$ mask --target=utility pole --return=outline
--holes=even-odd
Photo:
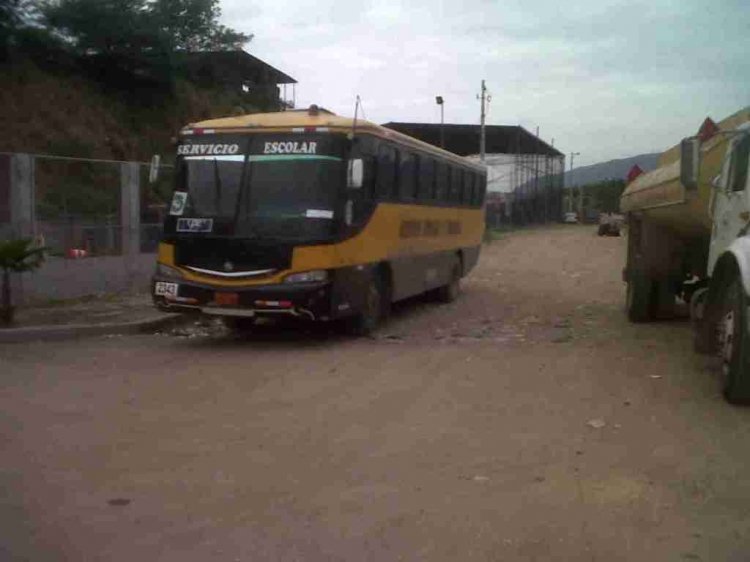
[[[572,199],[573,189],[572,181],[573,183],[573,178],[572,174],[574,166],[574,157],[581,154],[578,152],[571,152],[570,155],[571,158],[570,163],[570,175],[571,187],[569,195],[569,209],[572,213],[573,200]],[[583,207],[580,187],[579,190],[579,199],[578,203],[579,211],[579,216],[582,220],[582,211]]]
[[[481,85],[481,96],[476,96],[481,99],[480,129],[480,159],[483,163],[485,160],[485,128],[486,106],[491,100],[491,96],[487,92],[485,84],[485,80],[482,80]]]

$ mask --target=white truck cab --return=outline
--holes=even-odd
[[[722,361],[721,380],[722,392],[727,400],[734,403],[750,403],[750,269],[750,123],[745,123],[741,128],[721,133],[730,136],[719,175],[712,181],[712,190],[709,208],[712,224],[708,255],[707,271],[709,281],[706,287],[695,292],[691,304],[691,312],[696,322],[696,347],[698,351],[718,353]],[[700,165],[700,140],[690,137],[682,142],[680,180],[686,187],[696,184]]]

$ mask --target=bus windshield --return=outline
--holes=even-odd
[[[266,137],[249,139],[248,154],[193,155],[186,152],[178,156],[177,191],[188,194],[181,217],[212,219],[211,234],[244,238],[301,239],[326,239],[334,234],[334,208],[345,178],[343,150],[332,150],[332,142],[296,141],[270,141]],[[178,219],[175,227],[178,234],[181,230]],[[278,153],[280,143],[284,152]],[[268,154],[274,147],[278,152]]]

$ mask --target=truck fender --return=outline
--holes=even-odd
[[[728,255],[732,256],[739,270],[742,284],[746,295],[750,295],[750,237],[746,236],[742,236],[733,241],[721,257],[717,260],[717,264],[724,261]]]

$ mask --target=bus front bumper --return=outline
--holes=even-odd
[[[155,306],[164,312],[193,312],[219,316],[242,317],[257,317],[290,316],[312,320],[328,320],[331,316],[331,282],[290,283],[232,288],[222,287],[155,276],[152,281],[151,290]]]

